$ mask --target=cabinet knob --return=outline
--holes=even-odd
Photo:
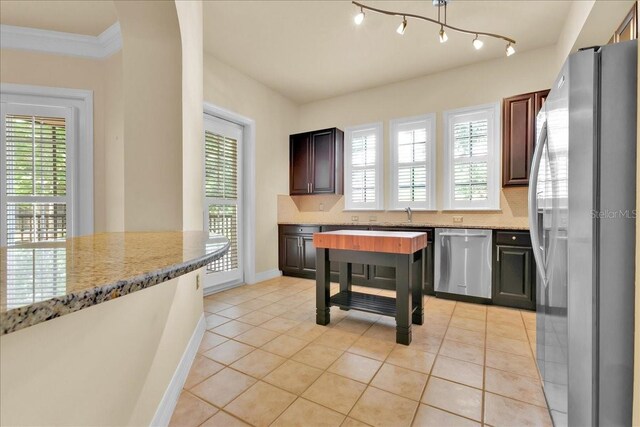
[[[516,236],[512,236],[512,240],[516,240]]]

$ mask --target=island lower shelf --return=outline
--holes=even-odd
[[[392,317],[396,317],[397,309],[395,298],[378,295],[349,291],[342,291],[330,297],[330,304],[347,310],[352,309]]]

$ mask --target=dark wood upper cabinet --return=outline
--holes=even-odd
[[[310,135],[308,133],[304,134],[292,135],[290,138],[290,194],[307,194],[309,190],[309,185],[311,178],[311,166],[310,162],[311,156],[311,148],[309,139]]]
[[[515,96],[503,99],[503,186],[509,186],[528,185],[531,162],[535,145],[535,119],[550,90],[544,90]]]
[[[290,136],[290,195],[321,194],[343,194],[343,131],[336,128],[322,130],[297,134]]]
[[[608,43],[615,43],[633,40],[638,38],[638,2],[635,2],[632,7],[610,39]]]

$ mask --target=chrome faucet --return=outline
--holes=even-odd
[[[410,207],[408,207],[406,208],[405,209],[406,214],[407,212],[408,222],[412,223],[412,211]]]

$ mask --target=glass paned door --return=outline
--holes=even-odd
[[[223,236],[230,240],[231,245],[227,254],[223,257],[207,266],[206,271],[205,289],[231,283],[238,283],[243,281],[242,249],[242,206],[243,192],[241,167],[242,163],[242,152],[243,128],[236,124],[211,116],[205,115],[204,128],[204,146],[205,150],[204,161],[204,193],[205,197],[204,228],[209,231],[210,239],[214,242]]]

